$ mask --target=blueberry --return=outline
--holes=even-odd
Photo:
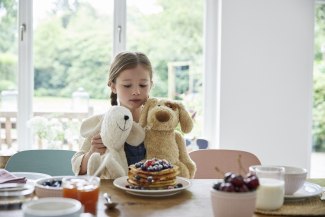
[[[178,183],[176,186],[178,187],[176,188],[182,188],[183,186],[183,184],[182,183]]]
[[[144,171],[148,170],[147,169],[147,167],[143,164],[142,166],[141,164],[141,169]]]
[[[151,183],[152,181],[153,183],[153,177],[152,176],[148,176],[147,179],[147,181]]]
[[[50,181],[46,181],[41,185],[47,186],[51,186],[51,182]]]
[[[61,186],[59,182],[57,181],[58,182],[54,182],[52,186],[53,187],[60,187]]]

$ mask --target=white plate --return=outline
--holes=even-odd
[[[292,195],[285,195],[285,199],[302,199],[310,197],[313,197],[321,194],[322,192],[322,188],[318,185],[313,183],[307,182],[305,182],[303,186],[296,192]]]
[[[27,179],[27,183],[35,184],[35,182],[39,179],[44,178],[48,178],[53,177],[47,174],[42,173],[28,172],[9,172],[12,174],[18,177],[26,177]]]
[[[37,200],[33,200],[29,202],[22,205],[22,211],[24,214],[24,216],[34,217],[43,216],[48,216],[75,217],[80,216],[80,215],[83,211],[83,207],[81,203],[77,200],[69,198],[55,197],[50,197],[48,198],[40,198]]]
[[[146,190],[130,189],[125,187],[126,185],[130,185],[129,184],[127,181],[128,176],[123,176],[125,177],[122,177],[115,179],[113,183],[116,187],[125,191],[130,194],[137,195],[137,196],[154,197],[161,197],[170,196],[179,193],[184,190],[191,186],[191,182],[187,179],[186,178],[176,177],[176,182],[177,184],[180,183],[184,186],[180,188],[169,189],[159,190]]]
[[[34,186],[33,184],[29,184],[5,183],[6,184],[1,184],[0,191],[0,210],[9,209],[19,209],[21,204],[30,200],[33,198]]]

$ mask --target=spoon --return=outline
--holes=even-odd
[[[111,201],[111,197],[108,193],[104,193],[103,196],[105,198],[106,202],[105,204],[108,208],[109,209],[114,209],[118,203],[114,202]]]

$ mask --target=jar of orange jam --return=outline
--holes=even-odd
[[[81,176],[74,176],[70,177],[67,177],[63,178],[62,182],[63,190],[63,197],[68,198],[72,198],[77,200],[81,202],[81,203],[84,207],[84,212],[86,213],[90,213],[94,215],[96,215],[97,211],[97,205],[99,194],[99,189],[100,181],[99,177]]]

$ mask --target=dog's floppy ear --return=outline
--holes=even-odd
[[[177,103],[179,110],[179,120],[181,128],[181,130],[185,133],[190,133],[193,127],[193,123],[192,119],[190,115],[185,108],[182,103]]]
[[[139,121],[139,124],[144,128],[147,124],[147,118],[149,109],[153,104],[157,103],[158,100],[155,98],[149,98],[144,105],[143,109],[142,109]]]
[[[80,130],[80,134],[85,138],[91,137],[99,133],[101,126],[102,122],[101,115],[94,115],[84,120],[81,125]]]

